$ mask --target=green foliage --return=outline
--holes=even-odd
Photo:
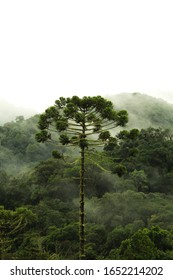
[[[133,234],[131,238],[124,241],[123,240],[118,251],[117,257],[120,259],[135,260],[150,260],[157,259],[157,251],[155,247],[155,244],[152,242],[147,233],[148,233],[146,229],[142,229],[144,230],[140,230]]]
[[[147,260],[168,259],[172,259],[173,241],[173,237],[172,233],[166,230],[161,229],[161,228],[157,226],[149,229],[146,228],[140,229],[134,233],[131,237],[126,239],[121,242],[121,244],[118,249],[116,249],[112,250],[110,254],[112,258],[118,259],[137,260]]]
[[[50,139],[51,139],[51,134],[49,133],[47,132],[49,131],[43,130],[41,132],[36,134],[36,140],[39,142],[44,142]]]
[[[62,155],[57,151],[52,151],[52,156],[57,159],[61,159],[62,157]]]
[[[47,252],[50,252],[59,256],[62,258],[69,259],[77,259],[78,257],[78,240],[79,236],[78,229],[78,224],[70,224],[62,228],[50,227],[48,233],[48,234],[44,240],[43,245],[43,246]]]
[[[126,167],[122,164],[119,164],[114,167],[113,168],[112,172],[116,174],[120,177],[122,177],[127,171]]]
[[[147,128],[149,129],[139,131],[134,129],[129,131],[122,131],[116,136],[114,142],[112,139],[106,144],[104,149],[107,155],[111,156],[113,161],[112,168],[112,172],[117,173],[118,175],[119,167],[124,166],[127,172],[120,172],[120,175],[133,180],[135,184],[138,191],[151,192],[158,192],[171,193],[172,189],[172,176],[173,146],[173,142],[170,136],[170,131],[161,129]]]
[[[49,158],[51,155],[52,147],[53,146],[47,143],[45,144],[40,144],[36,142],[35,138],[35,134],[37,131],[38,115],[26,120],[20,120],[16,122],[7,123],[2,127],[0,127],[0,167],[6,171],[8,175],[15,175],[20,173],[21,171],[26,172],[32,166],[40,161]]]
[[[100,140],[105,141],[109,139],[110,137],[111,136],[109,131],[104,131],[99,134],[99,138]]]
[[[137,191],[142,191],[144,192],[148,190],[148,182],[147,175],[146,175],[144,170],[138,170],[140,171],[135,170],[129,174],[131,179],[133,180],[135,186]]]
[[[29,226],[36,222],[36,217],[32,212],[31,210],[24,208],[18,208],[14,211],[8,210],[6,210],[2,207],[0,207],[0,230],[1,228],[0,235],[0,258],[2,259],[6,259],[11,258],[13,252],[15,252],[17,243],[20,243],[20,236],[27,230],[28,230]]]
[[[60,137],[60,142],[62,145],[66,145],[70,143],[69,137],[67,135],[63,134],[61,134]]]
[[[113,107],[112,102],[108,101],[101,96],[91,97],[86,97],[80,98],[76,96],[71,97],[73,98],[61,98],[55,101],[55,105],[49,108],[40,116],[39,123],[40,132],[36,134],[36,140],[39,142],[44,142],[53,139],[53,131],[56,131],[60,133],[59,138],[60,144],[65,145],[70,144],[78,146],[81,148],[87,148],[90,143],[86,138],[88,139],[90,135],[97,133],[98,135],[98,140],[106,141],[110,138],[110,134],[109,130],[118,126],[125,126],[128,120],[127,112],[124,110],[116,112]]]
[[[40,117],[39,128],[44,131],[42,140],[46,139],[47,143],[38,143],[35,139],[39,115],[26,120],[20,117],[14,122],[8,123],[0,127],[0,206],[0,235],[0,253],[1,259],[78,259],[79,224],[77,223],[79,212],[79,202],[80,168],[79,149],[85,149],[85,212],[86,216],[85,239],[85,259],[148,259],[173,260],[173,252],[173,143],[172,132],[164,128],[172,123],[171,107],[162,107],[162,103],[154,105],[154,99],[145,100],[138,94],[132,97],[131,101],[127,98],[127,107],[134,110],[129,113],[130,126],[136,114],[143,129],[138,125],[133,125],[131,130],[115,130],[114,137],[110,135],[112,126],[116,128],[119,119],[123,118],[123,113],[113,112],[114,107],[109,101],[96,97],[83,97],[61,98],[55,102],[55,106],[50,107]],[[153,123],[155,127],[145,128],[149,123]],[[137,99],[141,100],[135,110],[135,103]],[[83,132],[84,114],[86,125],[84,134]],[[104,152],[98,145],[105,144]],[[59,139],[64,140],[65,145],[60,145]],[[145,115],[145,120],[140,118]],[[102,116],[106,116],[104,122]],[[160,122],[162,128],[158,127]],[[123,103],[119,108],[124,107]]]

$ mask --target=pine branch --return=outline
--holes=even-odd
[[[89,160],[95,164],[97,166],[103,171],[109,173],[111,173],[111,171],[107,170],[97,162],[90,158],[87,159]]]

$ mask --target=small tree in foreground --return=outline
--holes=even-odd
[[[111,141],[111,137],[110,130],[118,126],[125,126],[128,120],[127,112],[125,110],[117,111],[114,110],[112,102],[109,101],[100,96],[79,98],[78,96],[74,96],[71,98],[65,98],[61,97],[55,101],[55,105],[45,110],[45,113],[40,115],[39,124],[39,128],[42,132],[37,133],[36,138],[38,142],[44,142],[48,140],[54,140],[55,132],[59,133],[59,141],[61,145],[69,145],[78,146],[80,150],[80,200],[80,228],[79,232],[80,238],[80,247],[79,251],[80,259],[85,259],[85,253],[84,247],[85,239],[85,235],[84,228],[85,224],[84,203],[84,195],[85,163],[85,154],[89,147],[98,146],[103,145],[107,140]],[[54,157],[61,158],[60,152],[54,150],[53,155]]]

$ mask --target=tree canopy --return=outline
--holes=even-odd
[[[41,132],[36,135],[37,142],[44,142],[47,140],[52,140],[55,130],[59,132],[59,140],[62,145],[66,145],[69,144],[73,145],[77,145],[81,148],[84,147],[88,147],[89,143],[91,146],[93,141],[88,139],[91,135],[98,134],[98,140],[102,140],[104,141],[110,139],[110,134],[109,130],[118,126],[125,126],[128,120],[128,116],[126,110],[116,111],[115,112],[112,102],[107,100],[100,96],[92,97],[87,97],[79,98],[78,96],[74,96],[71,98],[65,98],[61,97],[55,101],[55,105],[49,108],[40,116],[39,125]]]
[[[124,110],[116,112],[111,101],[109,101],[100,96],[79,98],[78,96],[74,96],[71,98],[65,98],[61,97],[55,101],[55,105],[49,108],[40,116],[39,125],[41,132],[36,134],[36,138],[38,142],[53,141],[57,142],[55,133],[59,131],[59,143],[63,145],[79,146],[81,155],[80,160],[81,160],[80,169],[80,232],[79,230],[80,238],[80,248],[79,257],[83,260],[85,257],[85,232],[84,228],[85,224],[85,214],[84,207],[85,201],[84,197],[85,193],[85,151],[90,147],[100,146],[111,138],[110,130],[118,126],[125,126],[128,120],[127,112]],[[53,156],[57,158],[61,158],[59,151],[53,151]],[[97,135],[96,139],[93,137]]]

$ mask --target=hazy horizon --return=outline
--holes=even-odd
[[[33,104],[33,108],[31,104],[31,106],[27,106],[27,102],[26,104],[24,103],[22,104],[14,101],[7,98],[3,97],[0,96],[0,108],[1,106],[1,101],[8,103],[10,105],[14,106],[16,110],[16,112],[22,110],[22,114],[24,112],[23,110],[25,109],[29,111],[33,112],[33,114],[41,113],[48,107],[54,105],[54,101],[60,97],[61,96],[57,96],[57,98],[50,98],[50,101],[46,99],[46,100],[43,99],[40,103],[38,107]],[[173,97],[171,93],[166,95],[167,94],[149,94],[138,92],[138,93],[146,95],[159,99],[161,99],[166,102],[173,105]],[[131,94],[134,92],[120,92],[122,93],[112,94],[97,94],[109,99],[110,97],[110,100],[112,96],[115,96],[120,94],[124,94],[129,93],[127,94]],[[73,95],[69,95],[65,97],[69,97]],[[84,96],[85,95],[80,95],[80,97]],[[4,104],[3,105],[4,107]]]

